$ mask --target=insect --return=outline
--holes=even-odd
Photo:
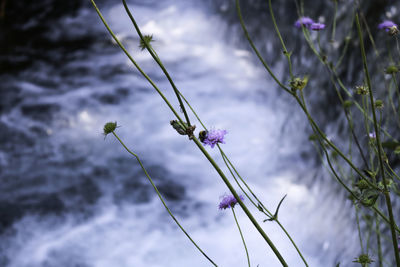
[[[204,141],[207,137],[207,131],[203,131],[205,130],[199,132],[199,137],[198,137],[201,142],[205,142]]]

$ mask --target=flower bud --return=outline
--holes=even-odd
[[[301,90],[307,85],[308,81],[308,76],[305,76],[305,77],[301,79],[302,78],[297,77],[293,79],[290,83],[291,88],[293,92],[297,90]]]
[[[389,66],[388,66],[385,71],[386,74],[394,74],[398,72],[399,72],[399,70],[397,66],[393,65]]]
[[[356,262],[359,263],[363,266],[367,264],[372,263],[373,261],[369,256],[368,254],[360,254],[358,258],[354,258],[356,259],[352,262]]]
[[[356,93],[356,94],[363,95],[368,95],[369,93],[368,88],[366,86],[362,85],[358,86],[355,87]]]
[[[384,108],[384,104],[382,100],[376,100],[374,104],[375,106],[375,108],[379,109],[383,109]]]
[[[143,39],[140,40],[139,48],[140,47],[142,51],[148,46],[150,47],[151,46],[151,42],[155,40],[153,40],[153,35],[145,35],[144,34]]]
[[[354,103],[350,100],[346,100],[345,102],[344,100],[343,107],[346,109],[350,108],[353,104]]]
[[[114,132],[114,131],[117,127],[117,122],[109,122],[105,124],[103,130],[103,134],[106,136],[111,133]]]

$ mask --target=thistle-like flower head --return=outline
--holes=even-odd
[[[314,22],[311,18],[307,17],[301,17],[295,22],[294,26],[298,28],[301,28],[302,25],[306,27],[307,28],[309,28]]]
[[[227,131],[225,130],[217,130],[213,129],[207,132],[206,133],[205,138],[204,136],[200,139],[204,145],[210,145],[212,149],[215,145],[219,143],[225,143],[224,141],[224,137],[227,133]]]
[[[395,27],[397,28],[398,25],[394,23],[395,22],[388,20],[386,20],[384,21],[378,25],[378,29],[383,29],[387,32],[389,32],[390,28]]]
[[[224,195],[219,205],[219,208],[220,210],[230,208],[230,207],[233,208],[238,202],[236,198],[232,195]],[[241,195],[239,195],[239,198],[242,200],[244,200],[244,197]]]

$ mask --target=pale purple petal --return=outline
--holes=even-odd
[[[237,203],[238,202],[236,198],[232,195],[225,195],[222,199],[219,205],[219,209],[226,209],[231,207],[233,208]],[[239,198],[242,200],[244,200],[244,197],[241,195],[239,195]]]
[[[308,17],[301,17],[294,23],[295,27],[299,28],[303,25],[308,28],[311,27],[309,26],[315,22],[310,18]]]
[[[386,29],[384,30],[389,31],[389,27],[390,29],[391,27],[396,26],[397,28],[398,25],[391,21],[387,20],[385,21],[384,21],[378,25],[378,29]]]
[[[326,26],[325,24],[321,23],[314,23],[310,25],[310,29],[316,31],[323,30]]]
[[[227,131],[225,130],[212,130],[208,131],[205,139],[203,140],[203,144],[211,146],[211,148],[214,148],[215,145],[219,143],[225,143],[224,138],[224,137],[227,133]]]

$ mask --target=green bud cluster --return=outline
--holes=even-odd
[[[370,187],[367,181],[363,179],[359,181],[358,181],[356,185],[358,187],[360,191],[362,191],[369,188]]]
[[[291,86],[292,91],[301,90],[307,85],[308,81],[308,76],[303,77],[305,78],[301,78],[297,77],[293,79],[290,83],[290,88]]]

